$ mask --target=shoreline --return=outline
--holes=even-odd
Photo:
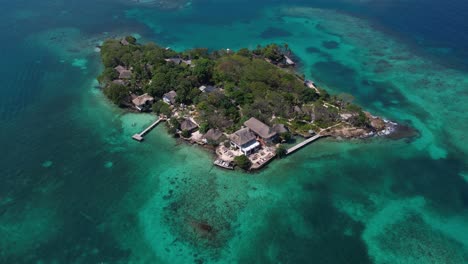
[[[418,133],[410,127],[403,125],[384,119],[382,119],[386,125],[384,129],[376,133],[369,133],[358,136],[342,137],[338,135],[328,134],[325,129],[323,130],[324,134],[317,134],[317,140],[322,138],[330,138],[337,141],[345,140],[346,141],[371,139],[376,138],[386,138],[391,140],[410,139],[418,135]],[[228,164],[232,166],[223,166],[215,163],[221,158],[217,152],[218,147],[204,143],[201,141],[197,141],[190,138],[185,138],[179,135],[174,138],[177,145],[184,144],[198,147],[200,148],[210,155],[213,162],[212,165],[226,170],[235,170],[237,166]],[[275,159],[279,159],[276,155],[271,157],[264,163],[257,167],[252,167],[247,170],[243,170],[244,173],[256,173],[267,168],[270,163]],[[305,137],[299,134],[293,134],[292,137],[296,139],[293,145],[289,145],[289,149],[293,148],[312,137]],[[140,113],[137,111],[133,111],[129,109],[125,109],[127,113]],[[308,145],[314,143],[316,140],[313,142],[309,143],[299,149],[304,148]],[[167,135],[170,135],[167,130],[168,129],[167,124],[165,128]],[[162,119],[161,122],[167,121],[166,119]],[[302,139],[297,143],[297,138]],[[294,154],[291,152],[286,155]],[[136,140],[140,142],[144,140]],[[152,124],[148,125],[152,127]]]
[[[260,46],[253,50],[248,49],[211,51],[201,48],[179,52],[159,46],[154,43],[138,44],[136,38],[129,36],[123,38],[106,40],[101,47],[100,52],[104,70],[97,78],[104,94],[115,104],[132,112],[153,112],[160,117],[142,132],[132,135],[133,140],[143,141],[143,136],[162,121],[166,121],[168,133],[189,143],[201,145],[211,145],[214,149],[215,158],[214,165],[227,169],[241,168],[246,171],[260,170],[276,158],[282,158],[322,137],[344,138],[348,139],[378,136],[387,136],[393,133],[397,124],[364,111],[361,107],[352,103],[352,97],[332,95],[298,72],[295,60],[300,60],[289,48],[289,44]],[[298,135],[306,139],[287,150],[284,145],[294,135]]]

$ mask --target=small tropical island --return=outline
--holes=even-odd
[[[312,82],[296,72],[294,57],[287,44],[282,45],[272,44],[265,46],[258,46],[253,51],[245,48],[234,51],[227,49],[210,51],[205,48],[197,48],[179,52],[159,46],[155,43],[139,44],[134,37],[129,36],[124,38],[106,40],[100,48],[101,57],[104,68],[98,79],[104,93],[115,105],[134,111],[155,113],[160,118],[144,131],[133,136],[136,141],[143,141],[143,135],[160,122],[165,121],[169,133],[186,141],[202,145],[214,151],[216,158],[213,164],[228,169],[236,167],[246,170],[255,170],[263,167],[276,157],[281,158],[322,137],[350,138],[364,138],[376,135],[387,135],[394,131],[396,124],[366,112],[352,102],[351,96],[332,96]],[[301,138],[296,145],[292,143],[292,138]]]

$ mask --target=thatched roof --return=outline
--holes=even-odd
[[[288,130],[285,126],[284,124],[275,124],[274,126],[273,124],[272,130],[279,134],[288,132]]]
[[[135,106],[142,106],[148,103],[149,102],[151,102],[155,99],[146,93],[144,94],[139,96],[133,99],[132,102]]]
[[[175,64],[179,65],[183,60],[179,58],[169,58],[164,60],[167,62],[171,62]]]
[[[118,73],[119,71],[119,78],[122,79],[127,79],[131,78],[131,74],[132,74],[131,70],[128,70],[123,66],[120,65],[114,68]]]
[[[199,87],[199,90],[205,93],[210,93],[216,90],[217,90],[217,88],[213,86],[209,85],[203,85]]]
[[[117,72],[121,73],[121,72],[126,70],[126,68],[124,66],[120,65],[114,68]]]
[[[219,129],[215,129],[211,128],[213,129],[209,129],[203,137],[208,140],[218,141],[221,137],[223,135],[222,131],[218,130]]]
[[[252,117],[243,124],[250,129],[255,133],[261,137],[265,139],[269,139],[275,136],[276,132],[274,131],[268,126],[262,122],[257,119]]]
[[[301,114],[303,113],[302,109],[298,106],[294,106],[294,108],[293,108],[296,113]]]
[[[121,72],[120,71],[119,78],[122,79],[130,79],[131,77],[132,72],[129,70],[125,70]]]
[[[247,143],[256,139],[256,136],[251,132],[249,128],[243,128],[233,133],[230,138],[232,142],[234,142],[236,145],[241,146]]]
[[[113,79],[112,83],[121,85],[125,85],[125,81],[118,79],[114,80]]]
[[[168,101],[172,104],[176,103],[175,102],[175,99],[177,95],[177,93],[173,90],[163,95],[163,99],[169,100]]]
[[[180,123],[180,127],[182,131],[184,130],[191,131],[197,128],[198,126],[193,122],[189,119],[186,119]]]
[[[130,44],[127,40],[128,39],[124,38],[119,42],[123,45],[126,46]]]

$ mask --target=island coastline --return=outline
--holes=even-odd
[[[145,130],[132,137],[138,141],[161,121],[165,121],[169,133],[183,141],[203,146],[213,152],[216,157],[213,164],[226,169],[233,169],[239,167],[247,171],[258,170],[270,163],[274,158],[282,158],[310,143],[323,137],[331,137],[337,139],[360,139],[378,136],[389,136],[399,129],[400,125],[362,110],[359,106],[352,103],[351,96],[331,96],[312,81],[297,73],[295,68],[297,59],[287,45],[270,44],[264,47],[258,46],[255,50],[241,49],[237,51],[226,49],[216,51],[200,48],[179,52],[150,43],[142,45],[134,38],[129,36],[119,39],[109,39],[104,42],[100,51],[102,61],[105,67],[98,80],[105,95],[115,104],[130,111],[155,113],[160,117]],[[304,142],[299,143],[288,149],[283,145],[290,142],[293,136],[304,138]],[[408,128],[404,136],[413,135],[411,128]],[[400,138],[397,134],[394,139]]]

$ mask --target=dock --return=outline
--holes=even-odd
[[[324,137],[324,135],[318,134],[314,136],[309,138],[306,140],[288,149],[287,148],[286,155],[287,155],[291,154],[301,148],[307,145],[312,142],[317,140],[322,137]]]
[[[163,118],[161,117],[153,123],[144,130],[141,132],[132,136],[133,139],[140,142],[144,140],[144,135],[146,134],[159,124],[161,122],[166,120],[166,118]]]

